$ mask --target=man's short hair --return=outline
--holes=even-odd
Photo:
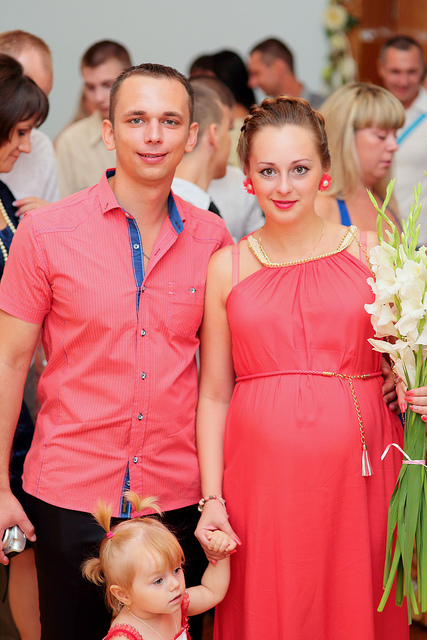
[[[51,59],[52,58],[51,51],[47,44],[39,37],[27,32],[20,30],[13,30],[0,33],[0,52],[16,58],[25,50],[31,48],[36,49],[45,54]]]
[[[109,60],[114,59],[121,63],[123,69],[129,68],[132,65],[129,53],[124,46],[117,42],[108,40],[104,40],[95,43],[89,47],[82,57],[81,64],[81,68],[86,67],[94,68],[103,64]]]
[[[269,66],[270,66],[275,59],[280,59],[284,61],[292,73],[294,73],[294,58],[290,49],[281,41],[275,38],[269,38],[256,45],[250,52],[251,55],[256,52],[260,52],[263,62]]]
[[[422,48],[420,44],[415,39],[410,36],[404,35],[395,35],[384,42],[380,50],[379,58],[384,61],[386,53],[389,48],[393,48],[397,49],[401,51],[409,51],[413,46],[417,48],[420,54],[421,61],[424,63],[424,53]]]
[[[223,112],[221,108],[221,103],[218,94],[211,88],[200,83],[193,83],[194,95],[194,119],[198,124],[198,134],[196,147],[201,140],[207,128],[212,124],[220,125],[223,118]]]
[[[110,97],[109,120],[114,126],[114,113],[117,101],[118,94],[121,86],[125,80],[132,76],[142,76],[163,79],[177,80],[183,85],[188,95],[189,113],[190,114],[189,125],[194,121],[194,91],[189,81],[185,76],[175,69],[171,67],[159,64],[149,63],[144,63],[140,65],[131,67],[122,72],[115,81],[110,92]]]
[[[190,83],[194,90],[199,86],[206,87],[215,92],[216,95],[222,105],[231,109],[235,108],[236,101],[231,91],[222,81],[215,77],[207,75],[200,75],[190,79]],[[195,118],[196,122],[197,118]]]

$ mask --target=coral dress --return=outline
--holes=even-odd
[[[389,443],[403,441],[399,418],[387,409],[382,397],[379,353],[374,352],[367,340],[374,333],[364,305],[374,298],[366,281],[370,274],[368,267],[344,249],[329,255],[286,267],[274,268],[265,267],[239,282],[235,275],[238,256],[233,256],[234,285],[227,303],[237,381],[227,416],[224,447],[225,465],[223,489],[231,524],[243,543],[232,559],[231,585],[224,601],[217,607],[214,638],[220,640],[399,640],[408,638],[407,608],[395,606],[393,592],[383,613],[376,613],[382,594],[388,504],[400,467],[401,455],[393,448],[382,463],[379,457]],[[362,442],[355,401],[360,407],[373,476],[362,477]],[[324,371],[352,376],[374,374],[361,380],[321,375]],[[340,249],[351,243],[351,235]]]

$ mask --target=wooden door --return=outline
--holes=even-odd
[[[359,80],[373,82],[377,84],[381,84],[376,67],[376,62],[381,46],[388,38],[398,34],[408,35],[416,39],[423,47],[426,60],[427,60],[427,0],[353,0],[347,4],[349,9],[361,22],[351,31],[350,38],[354,56],[358,65],[359,73]]]

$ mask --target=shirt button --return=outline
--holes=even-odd
[[[190,291],[191,293],[195,293],[196,291],[197,290],[193,287],[189,289],[191,290]]]
[[[141,373],[141,378],[144,380],[146,378],[147,374],[144,372]]]
[[[126,482],[126,485],[129,489],[130,485],[130,481],[128,479]]]
[[[136,243],[133,245],[133,247],[136,251],[137,250],[140,248],[140,245]]]
[[[138,420],[142,420],[143,419],[143,415],[140,413],[138,416]]]
[[[141,289],[144,293],[145,289],[145,285],[144,284],[141,288]]]
[[[141,336],[145,336],[146,335],[146,331],[144,330],[145,329],[141,330]]]
[[[135,465],[138,461],[138,457],[135,456],[133,459],[133,463],[135,463]]]

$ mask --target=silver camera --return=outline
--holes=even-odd
[[[26,541],[26,537],[18,525],[16,525],[5,530],[4,535],[2,541],[4,554],[11,557],[21,552],[25,549]]]

